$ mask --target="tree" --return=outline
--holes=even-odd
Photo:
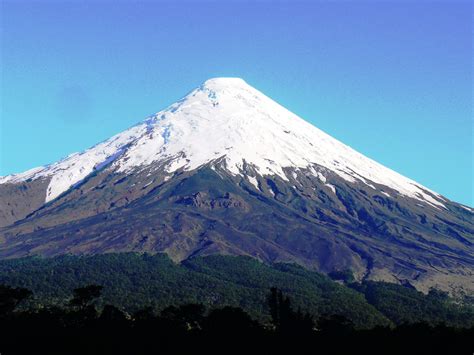
[[[205,330],[214,335],[220,335],[230,337],[240,336],[245,333],[247,337],[251,335],[256,335],[259,330],[259,323],[253,320],[245,311],[238,307],[226,306],[222,308],[212,310],[206,320],[205,325]]]
[[[115,325],[124,324],[127,322],[127,315],[122,311],[116,307],[112,305],[105,305],[102,311],[100,318],[99,318],[101,322],[106,322],[111,323]]]
[[[205,307],[201,304],[186,304],[178,307],[170,306],[165,309],[161,312],[161,316],[166,319],[172,321],[176,324],[183,329],[188,330],[200,329],[204,318]]]
[[[80,309],[78,310],[83,310],[89,306],[90,306],[93,301],[101,296],[102,291],[103,287],[98,285],[90,285],[85,287],[80,288],[76,288],[73,292],[73,297],[70,302],[71,306]]]
[[[313,331],[314,327],[313,317],[307,313],[303,313],[300,308],[295,312],[292,308],[290,298],[283,296],[282,291],[276,288],[271,288],[270,293],[267,299],[273,324],[277,332],[296,335],[308,335]]]
[[[318,320],[318,329],[322,332],[327,334],[338,335],[348,334],[354,330],[354,324],[350,320],[345,317],[341,315],[334,314],[332,315],[325,315]]]
[[[338,281],[342,281],[347,284],[347,283],[351,283],[355,281],[355,277],[350,269],[346,269],[344,270],[336,270],[329,273],[328,276],[332,279]]]
[[[9,286],[0,285],[0,316],[4,316],[11,313],[18,305],[22,301],[32,295],[32,293],[30,290],[23,288],[13,288]]]

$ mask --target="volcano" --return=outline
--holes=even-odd
[[[176,262],[209,254],[247,255],[268,263],[289,262],[326,273],[350,270],[357,280],[380,280],[411,285],[424,292],[434,287],[452,293],[474,293],[474,210],[440,195],[355,151],[294,114],[238,78],[215,78],[207,81],[180,100],[138,124],[83,152],[72,154],[58,162],[21,173],[0,178],[0,258],[14,258],[35,255],[47,257],[64,254],[97,254],[113,252],[166,253]]]

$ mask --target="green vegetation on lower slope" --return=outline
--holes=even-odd
[[[387,325],[389,320],[366,301],[363,295],[333,281],[329,278],[319,273],[307,270],[294,264],[275,264],[271,266],[261,263],[254,259],[243,257],[211,256],[203,258],[198,258],[187,261],[183,265],[194,272],[207,275],[238,287],[239,292],[228,295],[232,300],[234,305],[238,305],[244,309],[257,310],[259,314],[266,314],[265,296],[271,287],[277,287],[292,297],[294,306],[317,316],[324,314],[339,314],[348,318],[357,325],[363,327],[372,327],[376,325]]]
[[[388,325],[396,323],[424,321],[435,323],[443,322],[453,325],[468,326],[474,323],[473,308],[457,306],[448,298],[434,293],[427,296],[406,287],[382,283],[369,282],[348,287],[335,282],[326,276],[295,265],[283,264],[267,265],[249,257],[211,256],[190,259],[181,264],[175,264],[165,255],[149,255],[127,253],[87,256],[66,256],[44,259],[35,257],[0,261],[0,284],[26,288],[34,291],[35,297],[26,306],[39,309],[45,305],[63,305],[67,303],[74,288],[96,283],[103,286],[102,304],[111,304],[130,312],[150,306],[160,310],[168,306],[189,303],[201,303],[210,308],[229,305],[242,308],[254,317],[264,321],[270,317],[266,304],[266,297],[271,287],[276,287],[291,296],[293,305],[318,317],[324,314],[337,314],[345,316],[360,328],[369,328],[379,325]]]
[[[452,299],[445,292],[433,289],[426,295],[413,288],[407,287],[385,282],[380,282],[368,281],[361,284],[350,284],[354,289],[364,294],[367,301],[379,310],[396,324],[423,322],[430,324],[437,324],[444,323],[450,326],[474,326],[474,307],[471,300],[468,304],[459,304],[459,302]]]

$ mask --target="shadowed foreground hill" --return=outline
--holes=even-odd
[[[474,327],[460,329],[443,325],[435,326],[425,323],[368,329],[357,329],[351,321],[340,315],[327,315],[316,318],[300,309],[295,310],[290,299],[277,288],[270,289],[265,300],[270,313],[270,319],[263,323],[255,320],[241,308],[228,306],[208,309],[201,304],[189,304],[167,307],[158,314],[149,306],[130,315],[112,305],[104,305],[101,310],[97,309],[96,302],[104,288],[97,284],[75,289],[67,305],[62,307],[50,306],[39,309],[19,309],[18,305],[34,295],[30,290],[0,286],[0,351],[4,354],[115,354],[182,354],[187,353],[226,354],[343,354],[352,353],[377,354],[472,354]]]
[[[241,307],[254,318],[266,322],[271,315],[266,305],[267,290],[275,286],[291,297],[295,308],[299,308],[317,318],[324,314],[345,316],[358,328],[369,328],[405,323],[426,322],[433,325],[444,323],[453,326],[470,327],[474,322],[474,309],[466,300],[464,305],[455,302],[442,292],[433,291],[425,295],[410,287],[378,282],[350,283],[350,277],[345,276],[346,285],[334,281],[324,275],[290,264],[280,264],[268,265],[247,257],[217,256],[197,257],[176,265],[165,255],[152,255],[127,253],[86,256],[64,256],[44,259],[35,257],[0,261],[0,284],[29,289],[35,293],[35,297],[28,300],[23,306],[33,309],[40,309],[47,305],[63,306],[67,304],[74,289],[85,285],[96,284],[105,287],[99,305],[110,304],[131,313],[148,306],[158,312],[171,305],[198,303],[210,308],[226,306]],[[331,275],[338,279],[342,275]]]

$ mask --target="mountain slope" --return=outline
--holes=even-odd
[[[316,164],[331,170],[348,181],[362,181],[369,185],[373,182],[389,186],[403,194],[442,208],[444,200],[441,196],[356,152],[290,112],[247,84],[243,80],[234,78],[219,78],[209,80],[181,100],[139,124],[80,154],[73,154],[58,163],[42,168],[31,170],[23,174],[7,176],[1,179],[0,183],[16,182],[47,177],[51,179],[46,196],[46,202],[51,201],[94,171],[109,164],[119,172],[127,172],[157,162],[167,161],[166,172],[171,173],[181,167],[191,170],[224,156],[227,169],[235,175],[240,174],[244,163],[254,166],[257,174],[264,175],[276,175],[287,180],[283,167],[306,168]]]
[[[433,286],[454,292],[474,290],[474,225],[472,209],[453,202],[358,153],[288,111],[240,79],[220,78],[209,80],[176,103],[139,124],[82,153],[74,154],[55,164],[0,179],[0,220],[4,227],[0,231],[0,256],[6,258],[37,254],[48,255],[136,251],[167,252],[174,260],[181,261],[193,256],[218,253],[248,255],[270,262],[291,261],[325,272],[352,269],[357,278],[411,283],[423,291]]]

